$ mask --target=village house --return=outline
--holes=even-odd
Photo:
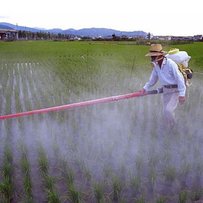
[[[8,26],[4,25],[0,25],[0,40],[17,40],[18,38],[18,31]]]

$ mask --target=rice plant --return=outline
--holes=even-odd
[[[132,189],[134,195],[135,193],[136,197],[141,191],[141,177],[139,176],[133,176],[135,177],[131,177],[130,181],[130,185]]]
[[[61,203],[58,193],[52,190],[47,190],[47,202],[50,203]]]
[[[186,203],[188,198],[188,194],[187,191],[181,191],[179,194],[179,201],[177,202],[182,203]]]
[[[162,196],[156,199],[156,203],[166,203],[167,201],[165,197]]]
[[[200,189],[196,189],[196,190],[191,192],[190,197],[191,200],[194,201],[198,201],[202,199],[203,195],[203,188],[198,188]]]
[[[153,192],[154,190],[155,185],[157,177],[156,170],[154,168],[150,168],[149,171],[148,177],[150,190]]]
[[[147,203],[147,202],[144,197],[144,196],[141,197],[135,200],[136,203]]]
[[[104,185],[101,183],[95,183],[93,187],[94,196],[95,198],[97,203],[104,203],[105,202],[104,199]]]
[[[25,195],[27,200],[29,200],[29,203],[32,199],[32,183],[30,175],[30,166],[29,161],[27,155],[27,150],[23,144],[21,147],[22,151],[21,164],[21,169],[24,176],[23,185],[24,185]]]
[[[25,193],[26,202],[27,200],[29,203],[33,202],[32,189],[32,184],[31,179],[29,175],[25,175],[23,182]]]
[[[75,184],[74,183],[75,178],[74,171],[70,168],[65,160],[61,160],[60,162],[61,164],[61,168],[62,178],[64,179],[68,186],[71,185]]]
[[[38,160],[41,173],[43,180],[44,185],[46,193],[47,193],[47,199],[48,203],[55,203],[60,202],[60,198],[57,192],[56,193],[55,185],[55,181],[53,177],[49,175],[49,163],[45,152],[42,146],[39,146],[39,160]]]
[[[0,183],[0,190],[1,198],[6,202],[4,203],[8,203],[12,200],[12,196],[13,188],[11,181],[10,183],[10,178],[8,177],[4,177],[3,181]]]
[[[120,200],[121,200],[121,194],[123,187],[122,183],[119,177],[113,177],[112,182],[112,191],[113,189],[112,194],[113,198],[112,196],[113,201],[117,201],[116,202]]]
[[[69,184],[68,186],[68,190],[67,199],[73,203],[81,203],[82,201],[81,197],[82,199],[82,197],[81,193],[77,190],[74,184]]]
[[[173,182],[176,178],[176,168],[172,166],[167,166],[169,167],[166,167],[163,173],[163,174],[166,179],[166,181],[171,182]]]
[[[13,197],[12,198],[13,192],[13,183],[12,178],[13,172],[12,161],[13,163],[12,153],[10,147],[6,145],[4,153],[4,157],[2,169],[3,179],[1,183],[0,184],[0,193],[5,202],[9,202],[11,201]]]
[[[55,183],[54,178],[47,174],[43,174],[43,179],[44,185],[48,192],[55,190],[54,189],[54,185]]]
[[[48,160],[45,152],[42,146],[40,146],[39,149],[39,161],[38,159],[40,170],[42,173],[42,175],[44,175],[48,174],[49,165],[48,164]]]

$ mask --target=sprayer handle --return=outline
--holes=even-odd
[[[163,88],[157,88],[159,89],[147,91],[147,94],[156,94],[163,93]]]

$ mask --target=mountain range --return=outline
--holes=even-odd
[[[59,28],[49,29],[39,28],[35,28],[23,26],[16,25],[9,23],[4,22],[0,22],[0,29],[9,29],[9,28],[17,30],[33,32],[49,32],[55,34],[60,34],[58,33],[65,34],[78,36],[95,37],[103,37],[112,36],[113,34],[117,36],[137,37],[141,36],[142,37],[148,36],[147,35],[147,33],[143,31],[122,31],[113,29],[103,28],[86,28],[75,30],[77,29],[66,29],[64,30]]]

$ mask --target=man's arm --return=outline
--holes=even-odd
[[[149,90],[151,87],[155,85],[158,80],[158,76],[156,71],[155,68],[153,68],[149,81],[145,84],[143,88],[145,92],[146,91]]]

